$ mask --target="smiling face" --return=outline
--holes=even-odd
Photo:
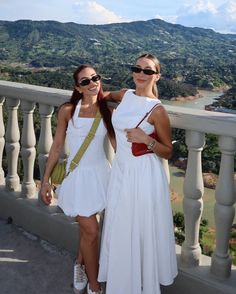
[[[100,81],[101,77],[98,75],[94,69],[90,67],[86,67],[78,73],[77,78],[77,84],[76,89],[85,96],[93,96],[98,94],[101,86],[101,82]]]
[[[157,82],[160,76],[157,72],[158,72],[158,68],[157,70],[155,63],[152,60],[145,57],[141,57],[143,58],[139,58],[136,63],[135,66],[142,69],[146,69],[153,70],[154,73],[151,75],[146,74],[142,71],[139,73],[133,72],[133,79],[137,89],[152,89],[153,85]]]

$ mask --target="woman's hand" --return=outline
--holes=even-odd
[[[126,133],[127,141],[133,143],[141,143],[148,144],[149,136],[140,128],[132,128],[130,129],[125,129]]]
[[[41,198],[44,203],[44,204],[49,205],[51,204],[53,196],[52,187],[48,182],[47,183],[43,183],[41,187],[40,194]]]

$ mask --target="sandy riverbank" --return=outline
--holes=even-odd
[[[169,100],[172,101],[176,101],[183,102],[190,101],[204,97],[200,94],[200,93],[195,95],[189,96],[185,96],[187,97],[181,96],[173,97]]]
[[[226,91],[229,89],[225,87],[218,87],[220,88],[211,89],[213,90],[207,89],[198,89],[198,93],[195,95],[185,96],[181,96],[173,97],[169,100],[172,101],[186,102],[191,101],[201,98],[203,98],[206,94],[207,93],[214,93],[221,92],[221,95]]]

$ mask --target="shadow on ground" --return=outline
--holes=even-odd
[[[33,235],[26,232],[19,227],[6,221],[7,220],[0,219],[0,294],[69,294],[73,293],[72,285],[73,275],[73,265],[74,257],[70,253],[55,246]]]

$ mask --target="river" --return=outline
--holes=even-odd
[[[184,174],[183,170],[176,168],[178,167],[170,166],[170,186],[172,193],[172,205],[173,211],[182,211],[183,189]],[[201,90],[199,92],[202,97],[194,100],[184,102],[176,101],[172,101],[162,100],[162,103],[168,105],[172,105],[191,108],[200,109],[204,109],[204,106],[212,103],[216,98],[220,97],[224,93],[217,91],[217,92]],[[209,226],[213,228],[215,227],[214,220],[214,212],[215,194],[215,190],[206,188],[204,188],[204,193],[203,198],[204,202],[203,217],[209,221]]]
[[[203,97],[200,98],[184,102],[180,101],[176,101],[162,100],[162,103],[168,105],[172,105],[190,108],[203,109],[205,105],[212,104],[214,100],[222,95],[224,93],[221,91],[215,91],[199,90],[199,94]]]

